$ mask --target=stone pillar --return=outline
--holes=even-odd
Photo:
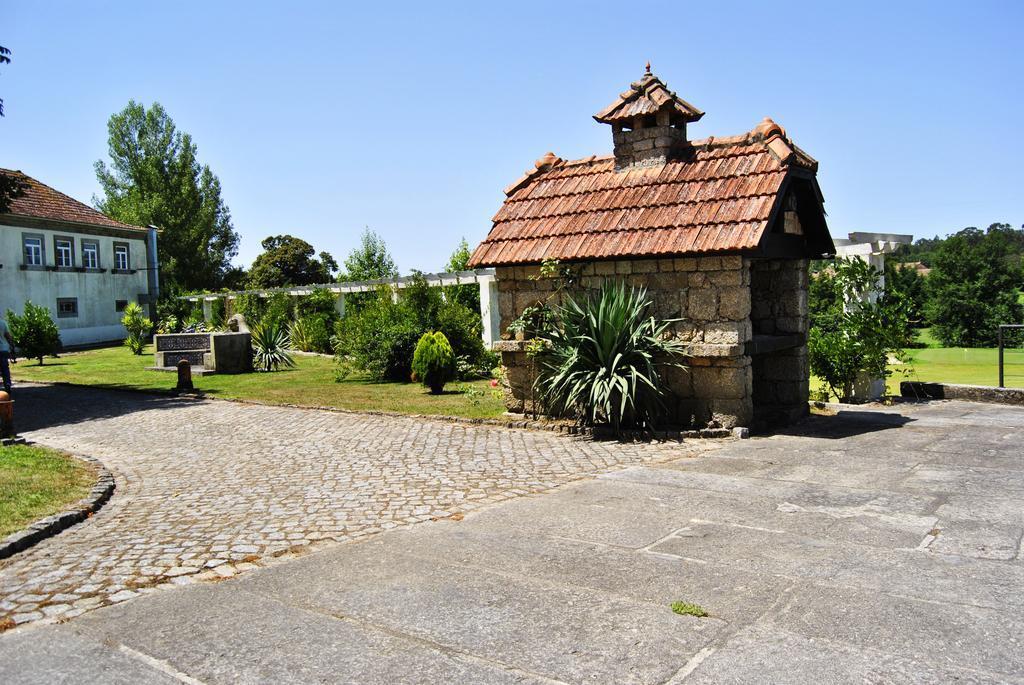
[[[339,293],[335,303],[335,308],[339,319],[345,318],[345,308],[346,304],[345,299],[345,293],[341,292],[343,293]]]
[[[396,304],[399,300],[399,288],[397,284],[391,284],[392,298],[392,302]]]
[[[214,298],[203,298],[202,303],[203,313],[205,323],[210,323],[213,319],[213,306]]]
[[[500,339],[501,324],[499,302],[498,304],[499,294],[497,282],[494,277],[480,277],[478,281],[480,293],[480,310],[483,326],[483,340],[487,349],[492,349],[493,343]]]

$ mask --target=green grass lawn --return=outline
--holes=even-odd
[[[928,329],[922,329],[918,334],[918,340],[928,347],[907,350],[908,363],[903,365],[892,365],[893,374],[887,379],[887,392],[892,395],[900,395],[899,385],[902,380],[990,386],[998,386],[998,350],[994,348],[941,348]],[[1004,382],[1007,387],[1024,388],[1024,350],[1017,348],[1004,350]],[[822,381],[812,376],[811,383],[812,390],[823,387]]]
[[[15,445],[0,448],[0,538],[8,535],[39,519],[58,512],[87,494],[95,481],[95,472],[82,462],[59,452],[37,446]]]
[[[906,366],[893,366],[896,372],[890,379],[890,384],[895,383],[897,394],[899,380],[914,380],[963,384],[994,386],[998,384],[998,350],[987,348],[925,348],[908,350],[909,362]],[[1024,388],[1024,349],[1005,349],[1005,383],[1007,387]],[[908,370],[906,376],[898,372],[902,369]]]
[[[255,400],[267,403],[333,407],[354,410],[388,411],[405,413],[483,418],[495,417],[505,412],[502,400],[488,380],[447,384],[444,395],[433,396],[420,384],[371,381],[365,378],[350,378],[340,382],[335,381],[334,364],[331,358],[295,355],[296,367],[271,373],[195,376],[193,380],[196,389],[212,397]],[[11,369],[16,380],[33,381],[57,381],[89,386],[154,391],[171,391],[176,385],[175,373],[146,370],[153,362],[152,349],[149,345],[140,357],[121,346],[64,354],[59,358],[47,358],[43,366],[36,365],[34,361],[22,360]]]

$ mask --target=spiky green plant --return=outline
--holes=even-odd
[[[151,320],[144,316],[144,310],[138,303],[130,302],[125,308],[122,323],[126,330],[127,335],[124,341],[125,346],[129,348],[134,355],[141,355],[145,345],[146,336],[150,333],[153,327]]]
[[[430,388],[432,394],[440,394],[443,390],[445,383],[455,378],[456,366],[456,358],[447,338],[441,331],[425,333],[419,340],[415,349],[412,365],[414,377]]]
[[[657,320],[650,314],[651,304],[645,289],[607,282],[596,296],[581,301],[570,297],[562,306],[555,308],[556,326],[547,336],[545,346],[536,355],[538,370],[535,385],[549,413],[558,416],[571,416],[586,425],[609,424],[616,434],[627,428],[651,429],[664,410],[664,388],[660,370],[669,367],[686,368],[678,359],[684,354],[685,344],[673,338],[670,329],[675,320]]]
[[[290,351],[291,343],[288,335],[284,328],[275,321],[271,320],[254,326],[251,330],[252,344],[254,352],[253,361],[255,370],[268,372],[277,370],[283,367],[293,367],[295,363]]]

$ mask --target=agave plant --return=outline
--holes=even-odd
[[[536,355],[538,368],[535,386],[542,397],[550,414],[572,417],[587,425],[608,423],[616,433],[628,427],[651,428],[664,409],[664,390],[660,370],[667,367],[685,368],[679,359],[684,353],[685,345],[672,337],[669,329],[675,320],[656,320],[650,313],[651,303],[645,290],[629,287],[619,283],[606,283],[597,295],[581,302],[571,298],[555,310],[556,325],[547,337],[547,343]]]
[[[293,367],[295,363],[290,351],[291,343],[288,335],[284,328],[274,321],[270,321],[263,324],[257,324],[251,329],[252,343],[254,350],[253,366],[259,371],[275,371],[282,367]]]

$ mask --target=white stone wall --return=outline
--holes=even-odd
[[[71,346],[116,340],[125,336],[120,322],[122,314],[116,311],[116,300],[135,302],[148,291],[147,280],[145,234],[130,238],[90,234],[68,230],[58,230],[0,224],[0,314],[10,309],[20,313],[26,300],[48,307],[61,332],[61,338],[65,346]],[[105,272],[77,272],[42,270],[22,270],[24,233],[42,236],[44,247],[44,265],[55,266],[54,236],[71,237],[74,242],[74,266],[82,267],[82,240],[93,240],[99,244],[99,265]],[[137,271],[133,274],[110,273],[114,263],[114,242],[129,244],[130,268]],[[78,298],[78,316],[74,318],[57,318],[57,298]]]

